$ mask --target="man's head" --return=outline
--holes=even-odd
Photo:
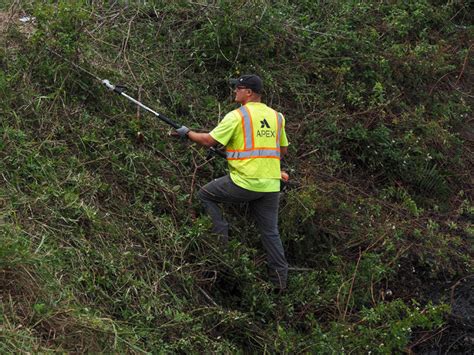
[[[260,77],[252,74],[253,75],[244,75],[236,79],[231,79],[230,82],[234,87],[235,95],[235,101],[245,105],[248,102],[255,101],[259,102],[261,99],[261,94],[263,87],[262,81]]]

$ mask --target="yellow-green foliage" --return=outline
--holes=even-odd
[[[389,353],[415,350],[447,321],[449,289],[439,290],[439,284],[447,285],[472,272],[472,158],[465,144],[472,74],[469,41],[472,31],[472,11],[465,2],[407,1],[215,1],[92,2],[88,1],[0,1],[0,208],[0,352],[154,352],[226,353],[230,352]],[[288,291],[277,297],[266,280],[265,256],[247,210],[236,206],[226,209],[233,226],[229,250],[220,250],[210,230],[210,222],[196,198],[197,190],[211,179],[225,174],[225,161],[206,161],[204,149],[168,137],[169,127],[100,86],[94,77],[74,67],[73,62],[97,76],[128,87],[127,93],[191,128],[212,129],[228,110],[235,108],[227,78],[250,72],[261,74],[265,83],[264,100],[286,115],[290,149],[284,164],[295,182],[281,198],[281,234],[291,267]],[[27,15],[35,19],[22,24],[18,18]],[[438,341],[440,352],[452,345]],[[464,351],[463,342],[448,350]]]

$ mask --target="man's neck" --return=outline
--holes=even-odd
[[[259,99],[256,98],[255,99],[251,99],[241,102],[242,105],[246,105],[248,103],[261,103],[261,99],[257,98]]]

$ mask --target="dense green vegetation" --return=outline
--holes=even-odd
[[[254,1],[181,1],[138,2],[39,1],[2,2],[0,61],[0,352],[66,351],[143,352],[235,352],[387,353],[433,349],[465,351],[470,345],[450,315],[455,283],[473,273],[474,207],[473,203],[472,38],[472,10],[465,1],[352,1],[348,0]],[[284,164],[296,183],[282,197],[280,219],[282,238],[292,267],[288,291],[280,296],[273,295],[266,280],[264,253],[245,207],[230,207],[234,237],[228,251],[219,251],[208,220],[194,195],[209,179],[225,174],[226,162],[217,158],[207,162],[205,149],[168,137],[169,127],[100,86],[95,79],[74,67],[70,61],[111,82],[127,85],[129,94],[194,129],[212,129],[224,114],[235,107],[227,80],[243,73],[259,73],[266,83],[265,101],[286,115],[291,148]],[[21,23],[20,16],[34,16],[35,20]]]

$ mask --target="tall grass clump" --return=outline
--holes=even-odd
[[[0,98],[0,352],[309,352],[314,353],[468,351],[471,332],[451,309],[461,307],[453,302],[473,271],[472,137],[472,10],[467,3],[420,0],[410,2],[340,1],[141,2],[31,1],[1,3]],[[216,158],[207,161],[203,148],[170,138],[168,126],[102,87],[95,77],[127,86],[127,93],[193,129],[211,130],[234,105],[228,79],[251,71],[263,76],[266,102],[286,115],[290,148],[283,164],[295,181],[281,194],[280,231],[291,267],[288,290],[280,296],[272,293],[266,275],[266,262],[256,229],[246,206],[226,206],[224,211],[232,222],[232,240],[227,250],[221,250],[195,194],[210,179],[226,174],[226,163]]]

